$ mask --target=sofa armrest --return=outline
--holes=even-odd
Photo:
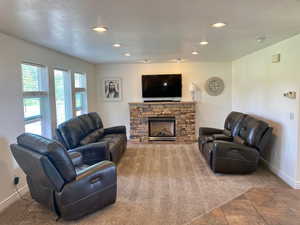
[[[93,198],[91,199],[97,200],[96,195],[103,193],[109,189],[115,190],[111,196],[105,196],[108,198],[115,199],[117,180],[116,169],[115,164],[109,161],[104,161],[91,166],[79,173],[75,180],[66,184],[64,187],[58,198],[59,204],[64,206],[64,208],[73,207],[73,205],[81,201],[88,201],[88,198]],[[94,200],[90,200],[90,202]]]
[[[110,155],[107,142],[104,141],[102,142],[93,143],[78,147],[71,150],[68,152],[77,152],[81,153],[83,163],[88,165],[92,165],[101,161],[108,160],[110,160]]]
[[[209,135],[216,134],[222,134],[223,132],[223,130],[222,129],[212,128],[204,127],[200,127],[199,130],[199,136]]]
[[[68,154],[69,155],[74,166],[79,166],[83,164],[82,158],[82,154],[80,152],[76,151],[69,151]]]
[[[213,134],[212,137],[214,140],[220,140],[229,142],[233,141],[233,137],[225,135],[226,134]]]
[[[105,128],[104,131],[104,135],[111,134],[126,134],[126,127],[124,126],[114,126],[116,127]]]

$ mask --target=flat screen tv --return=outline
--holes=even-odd
[[[142,78],[142,95],[144,99],[150,98],[151,99],[157,99],[155,98],[164,99],[173,99],[178,98],[180,99],[182,95],[182,78],[181,74],[166,74],[162,75],[143,75]]]

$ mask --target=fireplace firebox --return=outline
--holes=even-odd
[[[149,133],[148,131],[149,140],[154,141],[175,141],[176,139],[176,121],[175,117],[149,117],[148,120]]]

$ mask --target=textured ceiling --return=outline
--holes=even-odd
[[[105,63],[134,62],[145,59],[149,59],[153,62],[166,62],[179,57],[191,61],[229,61],[235,59],[264,47],[300,33],[300,2],[296,0],[165,0],[32,0],[0,0],[0,31],[5,33],[94,63]],[[109,31],[101,34],[95,32],[90,29],[97,25],[104,25],[109,27]],[[211,28],[210,25],[219,21],[227,22],[228,26],[220,29]],[[266,36],[267,40],[260,44],[255,39],[260,36]],[[202,40],[207,40],[210,44],[204,47],[198,44]],[[112,43],[122,43],[122,48],[113,48]],[[132,57],[125,57],[124,52],[130,52]],[[199,51],[199,55],[190,54],[195,50]]]

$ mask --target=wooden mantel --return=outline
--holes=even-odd
[[[129,103],[130,113],[130,139],[134,141],[144,142],[148,142],[149,137],[148,134],[148,118],[153,117],[175,117],[176,121],[176,142],[191,142],[195,141],[195,108],[196,102],[188,101],[183,102],[133,102]]]

